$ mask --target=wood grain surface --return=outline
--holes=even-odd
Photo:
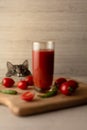
[[[26,91],[25,90],[21,90],[17,88],[16,89],[15,85],[13,89],[17,90],[18,94],[17,95],[13,95],[5,94],[0,93],[0,104],[6,105],[10,111],[14,114],[18,116],[28,116],[33,114],[37,114],[45,112],[53,111],[54,110],[58,110],[66,108],[73,107],[81,105],[87,104],[87,84],[81,83],[79,83],[79,87],[75,94],[71,96],[67,96],[63,95],[60,93],[59,92],[57,96],[56,94],[56,96],[44,99],[39,98],[37,95],[41,93],[37,93],[33,88],[32,86],[31,89],[28,90],[35,93],[35,97],[33,101],[29,102],[27,102],[21,99],[21,94]],[[4,86],[0,85],[0,89],[7,89]]]

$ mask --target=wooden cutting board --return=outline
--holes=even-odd
[[[25,92],[25,90],[21,90],[15,87],[17,86],[14,86],[14,88],[10,88],[14,90],[15,88],[18,92],[18,94],[16,95],[12,95],[4,94],[0,93],[0,104],[4,104],[4,105],[8,106],[8,107],[13,114],[20,116],[25,116],[29,115],[36,114],[44,112],[48,112],[49,111],[62,109],[66,108],[80,105],[87,104],[87,84],[81,83],[79,83],[79,87],[75,94],[72,96],[66,96],[60,93],[59,92],[57,96],[56,96],[44,99],[42,99],[37,96],[38,94],[32,87],[28,90],[30,91],[34,91],[36,96],[35,97],[33,101],[29,102],[23,101],[20,97],[23,92]],[[4,87],[5,86],[0,85],[0,89],[8,89]]]

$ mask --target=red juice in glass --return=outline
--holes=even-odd
[[[33,75],[35,88],[40,91],[44,91],[49,90],[52,84],[53,78],[54,62],[54,53],[53,42],[43,43],[35,42],[33,46],[34,46],[33,48],[32,55],[32,59]]]

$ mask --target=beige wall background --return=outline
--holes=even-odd
[[[28,59],[30,68],[32,71],[32,56],[31,52],[32,48],[32,42],[35,41],[44,41],[51,40],[55,41],[56,45],[55,46],[55,66],[54,70],[55,74],[66,75],[75,75],[73,76],[82,75],[87,75],[87,0],[0,0],[0,75],[5,75],[7,69],[6,68],[6,61],[10,61],[14,64],[18,64],[22,63],[25,59]]]

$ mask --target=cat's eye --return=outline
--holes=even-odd
[[[24,66],[20,69],[22,69],[22,71],[26,72],[26,68]]]
[[[12,72],[15,73],[17,71],[13,69]]]

